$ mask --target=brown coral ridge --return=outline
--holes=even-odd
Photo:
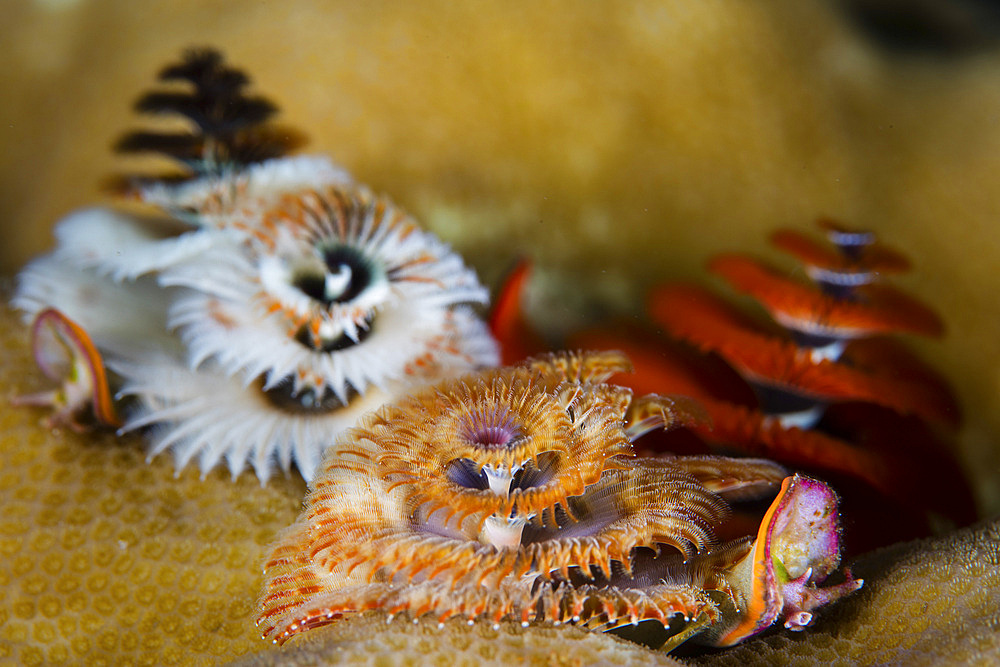
[[[681,640],[733,612],[739,597],[728,577],[737,562],[747,561],[752,545],[749,537],[719,545],[714,534],[729,512],[725,498],[744,499],[771,496],[786,473],[781,466],[765,461],[714,457],[634,458],[632,440],[656,424],[670,426],[690,420],[694,414],[683,401],[652,395],[633,400],[630,390],[604,382],[611,374],[630,369],[624,355],[613,352],[553,355],[437,385],[376,411],[329,450],[323,471],[307,498],[304,514],[279,540],[265,566],[265,584],[257,622],[264,635],[279,643],[300,632],[369,610],[448,619],[565,623],[603,630],[654,619],[667,628],[675,617],[685,620]]]

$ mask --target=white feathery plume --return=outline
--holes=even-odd
[[[263,377],[268,388],[292,375],[296,389],[331,387],[339,397],[406,377],[416,359],[458,372],[498,363],[495,346],[462,339],[473,333],[465,323],[474,317],[466,310],[456,311],[458,304],[485,303],[487,294],[474,275],[446,245],[415,227],[412,221],[363,189],[338,189],[324,194],[308,191],[298,197],[307,203],[292,221],[267,213],[253,231],[265,229],[270,216],[280,220],[262,239],[250,231],[242,244],[221,243],[195,260],[174,266],[161,275],[162,284],[190,288],[172,305],[169,324],[178,330],[187,347],[192,368],[210,359],[229,375],[241,374],[245,384]],[[492,342],[484,328],[472,336]],[[316,212],[331,217],[317,222],[309,216]],[[479,352],[470,356],[466,344],[472,344]]]
[[[148,460],[169,449],[173,454],[178,472],[192,461],[196,461],[204,477],[211,469],[224,462],[233,477],[237,476],[250,464],[263,486],[277,468],[289,474],[293,463],[306,480],[312,479],[326,448],[333,444],[338,433],[354,425],[359,416],[377,407],[389,397],[378,389],[354,396],[344,405],[321,411],[295,408],[295,399],[285,396],[288,405],[270,398],[259,385],[247,387],[208,364],[196,371],[166,356],[157,356],[137,362],[112,364],[112,369],[125,380],[120,394],[134,399],[136,404],[121,431],[146,430],[150,445]]]
[[[297,141],[294,135],[268,122],[277,108],[266,99],[243,94],[249,77],[227,65],[218,51],[202,48],[163,69],[158,78],[172,86],[168,92],[154,90],[139,99],[135,108],[147,114],[172,114],[188,123],[188,131],[137,130],[122,137],[116,149],[128,153],[156,153],[178,161],[187,180],[178,183],[167,177],[127,177],[125,190],[144,214],[105,207],[83,209],[67,216],[56,226],[57,247],[22,270],[12,303],[29,320],[50,307],[80,327],[109,368],[120,376],[127,418],[123,431],[144,430],[150,441],[150,457],[170,449],[179,469],[196,460],[203,473],[224,462],[234,476],[250,464],[264,484],[276,467],[288,471],[294,465],[310,480],[325,449],[364,412],[413,387],[500,362],[497,345],[472,306],[487,303],[487,292],[457,254],[387,200],[354,183],[351,175],[324,156],[283,156]]]

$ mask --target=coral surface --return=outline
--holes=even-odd
[[[329,154],[359,179],[392,198],[450,244],[492,285],[518,251],[535,256],[538,287],[530,297],[531,312],[555,327],[574,326],[586,302],[633,313],[649,284],[677,279],[703,280],[704,259],[725,249],[764,252],[767,232],[827,215],[873,230],[908,256],[920,272],[899,281],[899,287],[940,308],[949,336],[917,351],[948,375],[967,414],[961,452],[976,478],[981,507],[1000,512],[1000,485],[993,482],[1000,458],[1000,392],[996,392],[1000,350],[996,297],[1000,244],[995,242],[1000,193],[994,182],[1000,167],[1000,52],[985,49],[944,59],[904,57],[882,49],[847,20],[834,0],[629,0],[610,7],[555,0],[475,7],[438,0],[420,3],[291,2],[234,6],[225,0],[154,0],[139,7],[126,0],[10,0],[1,29],[0,83],[9,94],[0,109],[0,214],[5,234],[0,269],[7,276],[52,245],[51,224],[75,208],[93,203],[104,176],[121,168],[108,149],[134,117],[123,102],[148,86],[150,75],[188,45],[215,45],[254,76],[255,87],[281,103],[283,117],[309,133],[311,150]]]
[[[0,663],[25,665],[98,664],[212,664],[262,646],[250,616],[260,583],[260,563],[277,531],[294,521],[305,485],[299,478],[279,477],[264,489],[251,474],[234,480],[220,470],[201,480],[195,469],[176,475],[168,458],[146,463],[141,438],[45,429],[42,411],[7,406],[11,398],[45,384],[28,353],[27,331],[12,311],[4,307],[0,320],[0,384],[4,388],[0,410],[0,630]]]
[[[293,643],[279,650],[260,640],[253,622],[254,602],[261,586],[260,565],[278,533],[296,519],[305,489],[301,480],[279,478],[263,489],[250,474],[233,481],[220,470],[201,480],[193,469],[176,476],[169,461],[159,459],[145,465],[141,440],[43,429],[41,412],[0,405],[0,557],[0,664],[36,665],[51,664],[212,664],[254,653],[247,664],[276,664],[287,656],[304,664],[322,664],[321,659],[358,656],[415,663],[458,650],[484,664],[509,664],[513,650],[529,650],[539,664],[586,664],[607,659],[626,664],[677,664],[666,657],[613,637],[566,628],[477,625],[472,629],[458,621],[439,631],[435,621],[414,626],[403,618],[386,627],[384,615],[349,620],[299,647]],[[817,660],[932,662],[1000,659],[997,610],[1000,606],[1000,530],[995,523],[937,540],[902,545],[867,556],[854,567],[854,575],[865,577],[865,589],[831,609],[814,626],[790,638],[785,630],[697,660],[701,663],[754,664],[812,664]],[[0,382],[7,396],[38,388],[43,381],[29,355],[27,329],[5,308],[0,315]]]
[[[321,628],[281,651],[269,651],[248,656],[233,663],[233,667],[317,667],[338,664],[381,666],[386,664],[476,667],[520,665],[539,666],[620,665],[628,667],[651,666],[676,666],[684,664],[662,653],[650,651],[613,636],[570,627],[534,626],[523,628],[517,623],[507,622],[494,629],[488,622],[469,627],[461,618],[448,621],[441,628],[433,618],[415,623],[406,621],[387,624],[383,614],[371,613],[349,619],[332,628]]]
[[[1000,148],[1000,52],[986,50],[945,60],[898,57],[867,40],[824,0],[635,0],[608,5],[558,1],[496,4],[303,2],[240,4],[215,0],[11,0],[0,28],[0,82],[9,94],[0,108],[0,270],[10,276],[30,257],[52,246],[50,225],[69,211],[93,201],[103,175],[117,168],[108,148],[132,116],[125,105],[158,67],[187,45],[215,44],[248,69],[297,124],[310,129],[312,145],[395,199],[450,242],[490,281],[506,268],[515,249],[534,253],[540,287],[532,296],[533,312],[562,327],[592,301],[635,312],[646,285],[673,278],[701,279],[705,257],[726,248],[763,252],[767,232],[825,214],[878,230],[921,268],[899,284],[940,309],[949,337],[919,350],[952,379],[966,413],[962,452],[987,515],[1000,511],[1000,413],[997,287]],[[40,413],[0,408],[0,661],[11,663],[211,663],[261,649],[249,614],[260,582],[255,565],[276,532],[295,518],[304,486],[275,479],[270,488],[215,472],[201,483],[190,469],[175,480],[169,461],[143,466],[139,440],[85,439],[39,428]],[[995,609],[964,604],[996,591],[979,583],[996,570],[996,533],[992,529],[882,552],[862,592],[801,636],[758,639],[712,658],[752,662],[761,650],[771,663],[865,660],[865,646],[928,645],[947,662],[998,660]],[[0,374],[7,396],[44,387],[27,351],[27,332],[5,312],[0,323]],[[531,628],[522,635],[565,662],[588,661],[569,629]],[[361,620],[345,627],[343,650],[377,652],[379,637]],[[455,628],[453,641],[487,653],[496,646],[494,634]],[[400,661],[436,649],[432,626]],[[154,579],[163,568],[188,575],[162,587]],[[616,642],[616,660],[648,651]],[[396,630],[385,636],[391,651],[410,644]],[[955,557],[978,542],[979,563]],[[916,616],[883,615],[904,601]],[[605,635],[585,635],[591,647],[617,641]]]

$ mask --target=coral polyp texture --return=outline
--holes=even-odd
[[[630,390],[604,382],[611,374],[631,368],[620,352],[551,355],[441,383],[382,407],[345,433],[328,453],[299,521],[281,537],[267,561],[258,624],[265,636],[281,643],[295,634],[370,610],[446,621],[454,616],[469,621],[571,624],[607,631],[648,621],[660,628],[658,643],[672,647],[695,635],[709,644],[730,645],[759,632],[782,617],[789,628],[808,626],[813,610],[858,588],[862,582],[849,578],[830,588],[817,588],[840,563],[837,499],[826,484],[796,475],[769,461],[715,457],[635,458],[631,441],[652,429],[692,422],[700,412],[688,399],[654,395],[633,398]],[[756,534],[721,542],[715,533],[731,512],[727,501],[775,497]]]
[[[175,477],[169,461],[162,458],[144,466],[142,442],[133,434],[115,441],[110,434],[47,429],[29,412],[0,403],[0,492],[4,505],[0,540],[0,664],[35,665],[63,664],[212,665],[240,659],[240,665],[393,664],[400,662],[471,665],[508,665],[524,659],[530,664],[679,664],[668,657],[608,634],[544,624],[523,628],[516,622],[467,626],[464,618],[451,619],[440,629],[436,618],[385,624],[385,615],[375,611],[346,617],[335,625],[309,632],[279,649],[261,640],[253,622],[261,580],[259,567],[277,533],[295,520],[305,486],[300,478],[276,479],[263,488],[247,475],[233,483],[221,469],[201,480],[192,468]],[[995,523],[941,539],[899,546],[863,557],[851,570],[865,579],[864,589],[825,611],[805,633],[772,632],[700,658],[699,664],[780,664],[788,661],[923,664],[996,662],[1000,649],[996,627],[999,585],[1000,527]],[[45,378],[34,372],[27,332],[11,310],[0,307],[0,380],[10,394],[40,390]]]
[[[488,294],[458,256],[384,196],[374,194],[322,156],[285,157],[301,138],[270,121],[277,108],[264,98],[246,95],[247,76],[225,65],[217,51],[190,51],[180,63],[164,68],[159,78],[170,87],[145,94],[135,105],[140,112],[183,118],[189,128],[131,132],[118,143],[119,151],[151,153],[172,159],[175,167],[167,174],[126,176],[117,180],[125,200],[119,208],[94,208],[73,213],[56,226],[57,249],[23,269],[13,301],[28,320],[37,318],[36,355],[43,370],[65,369],[60,391],[23,401],[54,405],[53,419],[80,428],[88,408],[99,423],[117,425],[110,392],[117,391],[126,431],[143,429],[151,441],[150,457],[170,449],[180,468],[196,460],[203,473],[224,462],[235,477],[249,464],[263,483],[275,470],[295,467],[309,480],[329,442],[363,413],[412,387],[498,363],[497,347],[473,308],[486,302]],[[112,390],[104,376],[104,364],[111,370]]]

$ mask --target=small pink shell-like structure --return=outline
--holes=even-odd
[[[743,595],[736,603],[745,609],[733,625],[719,636],[715,643],[721,646],[731,645],[762,631],[783,616],[786,629],[801,630],[811,623],[815,609],[861,588],[864,580],[850,578],[849,572],[842,583],[821,589],[815,585],[825,580],[839,565],[840,543],[836,497],[830,488],[821,482],[799,475],[784,479],[779,494],[768,510],[762,522],[749,559],[736,568],[738,584],[733,587]]]
[[[630,390],[603,382],[612,374],[630,369],[620,352],[554,355],[447,381],[380,408],[342,436],[328,453],[298,522],[280,537],[265,565],[265,584],[256,621],[265,636],[280,644],[298,633],[371,609],[415,618],[429,613],[442,622],[454,615],[468,620],[572,623],[600,631],[652,620],[674,635],[665,643],[669,648],[708,628],[707,641],[734,641],[759,631],[800,598],[784,591],[784,579],[762,575],[760,553],[781,556],[776,544],[796,546],[813,572],[798,583],[811,592],[840,558],[835,496],[819,482],[808,482],[828,491],[825,520],[812,531],[793,530],[803,523],[785,508],[801,506],[793,492],[771,516],[763,552],[751,535],[719,545],[714,533],[730,513],[727,501],[769,497],[788,473],[779,465],[765,460],[716,457],[635,458],[631,441],[655,426],[670,427],[697,419],[698,410],[688,399],[651,395],[634,399]],[[767,622],[748,601],[764,596]],[[748,626],[744,617],[752,610],[759,615]],[[786,488],[803,489],[805,481]]]

